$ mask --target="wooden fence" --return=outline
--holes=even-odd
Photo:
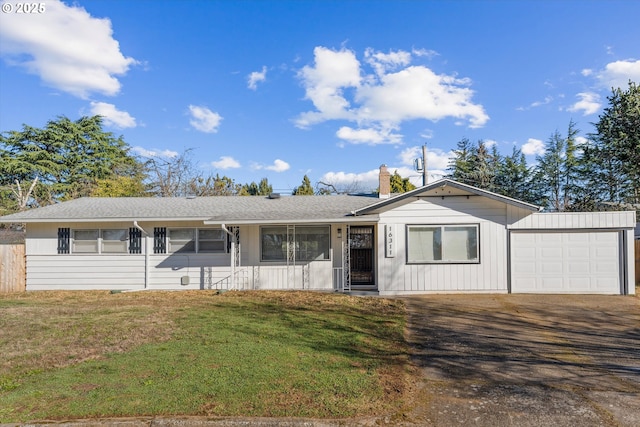
[[[25,248],[25,244],[0,244],[0,293],[19,292],[26,290],[26,275]]]

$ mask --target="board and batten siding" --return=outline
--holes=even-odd
[[[507,292],[507,236],[506,232],[507,210],[504,203],[481,197],[463,197],[425,198],[380,214],[378,238],[378,289],[381,295],[460,292]],[[407,264],[407,235],[406,226],[416,224],[437,225],[460,224],[479,224],[479,250],[480,262],[476,264]],[[395,257],[386,257],[384,235],[385,225],[395,225]]]

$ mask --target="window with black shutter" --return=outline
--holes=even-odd
[[[159,253],[166,253],[166,227],[154,227],[154,253],[158,254]]]
[[[142,234],[140,229],[133,227],[129,229],[129,254],[142,254],[142,249],[141,245],[142,241]]]
[[[58,239],[57,254],[70,254],[70,228],[58,228]]]

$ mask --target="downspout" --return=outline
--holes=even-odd
[[[230,257],[230,269],[231,273],[230,280],[230,288],[233,289],[235,288],[235,266],[236,262],[235,257],[235,237],[233,233],[225,226],[227,225],[223,223],[221,226],[222,230],[226,232],[230,236],[231,240]]]
[[[139,225],[137,221],[133,221],[133,226],[139,230],[144,234],[145,238],[145,247],[144,254],[145,258],[144,265],[145,263],[144,274],[144,289],[148,289],[149,271],[149,265],[150,267],[149,257],[150,253],[149,248],[149,240],[148,238],[149,234]]]

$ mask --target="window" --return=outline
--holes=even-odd
[[[195,229],[168,229],[168,252],[196,252],[195,243]]]
[[[198,252],[225,252],[226,248],[226,238],[227,236],[225,231],[221,229],[198,229]]]
[[[407,263],[479,263],[478,242],[478,225],[408,225],[407,230]]]
[[[289,233],[293,233],[293,237],[287,232],[288,226],[270,226],[261,228],[261,259],[264,261],[287,261],[287,242],[290,241],[294,243],[296,261],[329,260],[330,238],[330,226],[303,226],[289,227]]]
[[[72,249],[73,253],[98,253],[99,230],[74,230],[73,235],[73,247]]]
[[[72,253],[128,253],[129,229],[88,229],[86,230],[73,230],[73,238]]]
[[[106,229],[102,231],[102,238],[101,253],[127,253],[128,251],[127,245],[128,239],[129,229]]]
[[[168,239],[168,252],[173,253],[181,253],[185,252],[198,253],[222,253],[226,252],[227,235],[225,231],[221,229],[206,229],[184,228],[179,228],[175,229],[169,229],[167,233]]]

